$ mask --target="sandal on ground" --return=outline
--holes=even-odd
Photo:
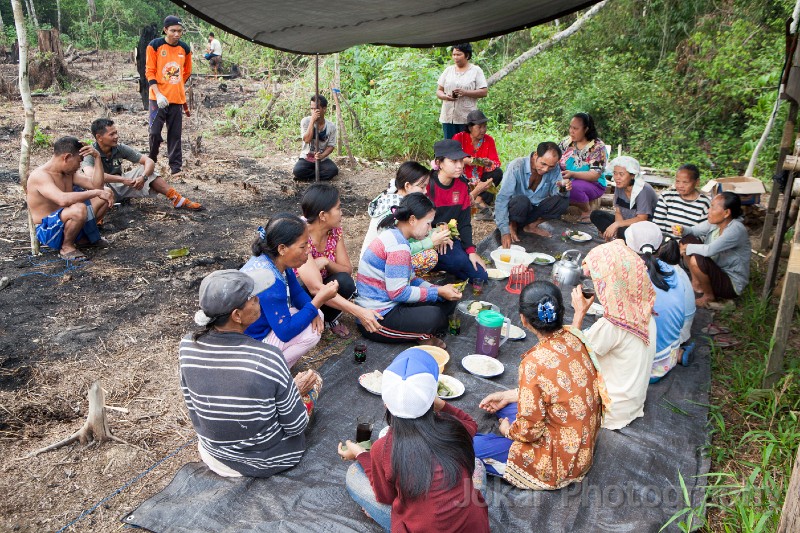
[[[727,348],[736,346],[740,344],[740,341],[733,336],[724,334],[721,334],[716,336],[713,340],[715,346],[719,348]]]
[[[67,261],[82,261],[86,259],[85,255],[77,249],[67,253],[59,253],[60,258]]]
[[[714,323],[709,323],[707,326],[701,329],[701,333],[708,335],[713,336],[720,334],[729,334],[730,330],[724,326],[720,326]]]
[[[682,352],[680,364],[685,367],[690,365],[694,359],[694,351],[696,346],[695,342],[690,342],[692,343],[687,344],[682,347]]]
[[[350,332],[348,328],[342,323],[336,320],[328,324],[330,331],[340,338],[347,338],[350,336]]]
[[[436,337],[432,337],[425,340],[421,340],[417,343],[420,345],[434,346],[446,350],[447,346],[445,342],[440,339]]]

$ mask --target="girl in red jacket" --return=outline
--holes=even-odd
[[[471,440],[477,429],[477,424],[469,415],[437,398],[439,368],[432,356],[419,348],[411,348],[399,354],[383,374],[382,397],[387,409],[386,418],[391,427],[386,435],[378,439],[369,451],[348,440],[345,447],[339,442],[339,453],[342,458],[358,461],[348,469],[346,484],[349,493],[365,512],[388,532],[421,532],[425,531],[481,533],[489,531],[487,506],[480,491],[485,488],[486,474],[481,462],[476,460]]]

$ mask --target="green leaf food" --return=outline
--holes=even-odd
[[[440,396],[452,396],[454,393],[444,382],[440,381],[438,382],[437,395]]]
[[[173,259],[189,255],[189,247],[181,247],[183,248],[172,249],[168,251],[167,255],[169,259]]]

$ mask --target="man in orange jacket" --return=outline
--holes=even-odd
[[[169,165],[172,176],[178,175],[181,171],[183,162],[181,145],[182,125],[182,115],[186,102],[185,83],[191,74],[192,66],[191,50],[188,44],[180,40],[183,32],[182,20],[176,16],[170,15],[165,18],[163,32],[165,36],[152,40],[147,47],[145,73],[149,86],[149,157],[156,162],[160,146],[163,141],[161,133],[165,122],[167,127],[167,142]]]

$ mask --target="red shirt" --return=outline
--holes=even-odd
[[[483,141],[477,149],[473,146],[471,135],[467,130],[456,134],[452,139],[461,143],[463,151],[473,158],[477,157],[491,160],[495,164],[494,168],[500,167],[501,165],[494,140],[489,134],[484,135]],[[485,171],[492,170],[482,166],[478,166],[464,165],[464,172],[471,184],[482,176]]]
[[[443,531],[452,532],[489,533],[488,508],[479,490],[474,488],[471,477],[464,470],[462,480],[449,490],[442,490],[443,472],[440,466],[436,468],[431,490],[421,498],[409,501],[404,500],[399,494],[391,467],[392,430],[390,429],[386,436],[377,440],[372,446],[371,451],[360,454],[357,458],[369,479],[378,502],[392,505],[391,526],[392,533]],[[454,416],[464,425],[472,438],[477,430],[477,424],[468,414],[447,403],[441,412]]]

